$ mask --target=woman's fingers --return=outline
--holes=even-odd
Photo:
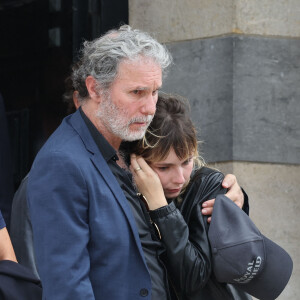
[[[132,165],[131,171],[140,176],[146,175],[155,178],[158,176],[156,174],[144,159],[145,158],[139,157],[138,157],[134,154],[132,155],[131,156],[131,167]],[[138,173],[140,174],[137,174]]]
[[[131,162],[130,169],[134,176],[136,176],[134,175],[138,173],[136,172],[142,171],[142,169],[137,160],[137,158],[135,154],[132,154],[131,157]]]
[[[153,172],[154,174],[154,172],[148,164],[144,159],[145,158],[139,157],[136,158],[137,163],[144,172],[146,173],[150,172],[151,173]]]
[[[131,155],[131,164],[130,169],[134,177],[135,182],[139,190],[139,192],[143,194],[147,199],[150,210],[153,210],[161,207],[167,205],[167,202],[163,190],[161,183],[157,174],[156,174],[142,157],[136,157],[136,155]]]
[[[130,167],[132,167],[134,169],[138,167],[138,164],[136,159],[136,155],[135,154],[131,154],[130,158],[131,156],[131,163]]]

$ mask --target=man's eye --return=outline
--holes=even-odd
[[[158,94],[158,90],[156,90],[152,92],[153,97],[154,96]]]
[[[136,95],[141,95],[143,91],[141,90],[133,90],[132,93]]]

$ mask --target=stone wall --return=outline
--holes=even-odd
[[[129,17],[131,25],[153,33],[159,41],[166,43],[174,58],[174,64],[164,82],[163,91],[177,93],[188,98],[191,104],[192,118],[198,129],[199,137],[204,143],[201,150],[205,159],[225,173],[230,172],[235,174],[250,196],[250,215],[262,232],[284,247],[291,255],[294,261],[294,271],[288,286],[279,298],[288,300],[297,299],[300,292],[300,258],[298,254],[300,247],[300,206],[298,198],[300,194],[300,19],[300,0],[256,0],[250,1],[232,0],[129,0]]]

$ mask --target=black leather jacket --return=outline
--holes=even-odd
[[[152,220],[158,227],[160,231],[162,241],[166,249],[165,253],[161,254],[161,259],[165,265],[168,272],[170,284],[174,289],[176,295],[174,299],[204,299],[206,300],[249,299],[248,295],[235,289],[229,285],[217,282],[212,272],[211,257],[210,247],[207,235],[208,228],[207,217],[203,216],[201,212],[201,206],[204,201],[214,198],[218,194],[227,192],[221,185],[224,177],[222,173],[205,167],[196,171],[192,176],[191,180],[182,197],[182,201],[176,199],[167,207],[154,211],[150,211],[150,216]]]

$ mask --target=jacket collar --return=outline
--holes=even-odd
[[[136,242],[138,248],[140,252],[145,264],[146,264],[143,252],[134,217],[132,213],[131,208],[117,180],[111,171],[108,165],[98,147],[93,139],[91,134],[82,117],[78,109],[69,119],[69,123],[79,135],[89,154],[92,162],[95,167],[101,175],[108,186],[114,195],[116,200],[120,205],[130,226]]]

